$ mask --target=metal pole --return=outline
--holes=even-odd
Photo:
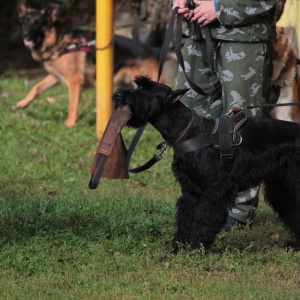
[[[112,102],[113,80],[113,0],[96,0],[96,45],[97,49],[96,58],[96,117],[97,137],[101,138],[112,113]]]

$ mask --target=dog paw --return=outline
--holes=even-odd
[[[166,253],[162,252],[160,252],[158,256],[159,261],[164,262],[162,261],[166,261],[168,257]]]
[[[294,239],[296,240],[290,240],[285,242],[284,247],[285,248],[288,250],[290,249],[294,251],[300,251],[300,240],[298,239]]]
[[[76,121],[71,119],[67,119],[65,122],[65,126],[69,128],[75,127],[74,126],[76,122]]]
[[[15,106],[15,109],[22,109],[26,108],[29,104],[29,102],[25,100],[21,100],[17,102]]]

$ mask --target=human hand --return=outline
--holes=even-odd
[[[194,13],[193,10],[188,9],[187,0],[174,0],[173,7],[172,6],[173,11],[176,7],[179,7],[178,12],[178,14],[182,14],[185,21],[189,20],[193,17]]]
[[[192,21],[195,21],[202,27],[211,23],[217,20],[216,9],[215,11],[214,1],[212,0],[200,1],[202,0],[194,0],[194,4],[195,3],[199,5],[194,9],[193,14]]]

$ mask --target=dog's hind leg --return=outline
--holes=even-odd
[[[210,191],[208,191],[200,197],[185,193],[179,198],[177,204],[176,227],[176,232],[174,236],[173,243],[174,251],[177,252],[180,248],[180,244],[191,247],[193,249],[201,248],[201,244],[205,249],[209,248],[224,225],[227,219],[228,211],[225,205],[223,199],[212,199]]]
[[[30,91],[26,96],[25,98],[17,102],[16,107],[16,108],[21,109],[27,107],[38,95],[57,84],[60,81],[56,77],[52,75],[49,75],[46,77],[41,81],[35,85],[33,87]]]

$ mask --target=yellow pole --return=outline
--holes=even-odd
[[[113,37],[113,0],[96,0],[96,45],[97,49],[96,58],[96,120],[97,134],[98,138],[101,138],[112,113],[112,101],[113,79],[113,45],[112,41]]]
[[[285,4],[283,13],[280,19],[277,24],[278,26],[287,27],[294,27],[296,31],[298,42],[298,49],[300,52],[300,16],[299,18],[300,10],[300,1],[298,0],[287,0]]]

